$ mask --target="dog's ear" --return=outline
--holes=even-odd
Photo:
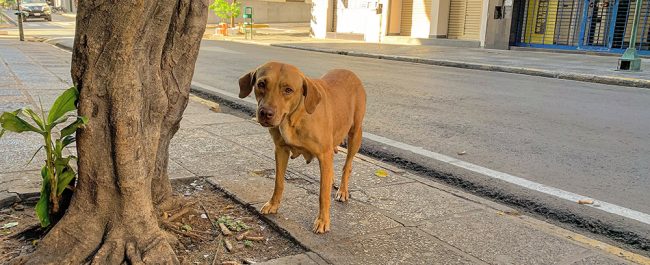
[[[254,84],[256,80],[256,70],[250,72],[243,75],[239,80],[239,88],[240,86],[239,98],[244,98],[248,96],[252,91]]]
[[[303,77],[303,95],[305,98],[304,103],[307,113],[312,114],[315,110],[316,106],[320,103],[321,99],[321,91],[320,86],[313,81],[307,77]]]

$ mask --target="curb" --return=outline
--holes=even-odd
[[[596,83],[610,85],[614,85],[643,88],[650,88],[650,80],[645,80],[633,78],[629,78],[608,76],[601,76],[585,74],[571,73],[553,71],[531,68],[513,67],[475,63],[471,63],[437,59],[431,59],[406,56],[390,55],[349,51],[332,50],[328,49],[305,47],[283,44],[271,44],[270,46],[293,49],[326,53],[350,56],[398,61],[415,63],[458,68],[509,73],[560,79]]]
[[[4,10],[0,11],[0,16],[1,16],[6,20],[10,22],[8,23],[14,24],[12,25],[17,26],[17,22],[12,18],[4,12]]]

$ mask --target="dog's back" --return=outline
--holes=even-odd
[[[319,79],[323,82],[324,92],[327,93],[326,100],[330,110],[334,116],[335,132],[339,132],[336,138],[345,137],[350,129],[356,125],[360,126],[365,113],[366,103],[366,95],[365,90],[361,81],[353,72],[343,69],[335,69],[329,71]],[[340,133],[345,133],[342,137]]]

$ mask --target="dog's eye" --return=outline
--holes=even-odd
[[[293,93],[293,89],[289,88],[291,87],[286,87],[288,88],[285,88],[284,93],[288,95],[292,93]]]
[[[264,89],[265,87],[265,83],[263,82],[259,82],[257,85],[258,88],[260,89]]]

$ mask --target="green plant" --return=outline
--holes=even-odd
[[[24,108],[10,112],[4,112],[0,117],[0,138],[7,131],[19,133],[26,132],[32,132],[40,134],[44,138],[44,143],[34,154],[28,163],[30,163],[41,149],[45,149],[46,155],[45,164],[40,171],[43,181],[39,200],[36,206],[36,213],[43,228],[51,224],[51,215],[59,213],[61,196],[65,190],[76,176],[76,172],[69,163],[77,158],[73,155],[63,156],[63,149],[75,141],[75,131],[87,123],[87,118],[69,113],[76,112],[79,92],[74,86],[65,91],[57,98],[48,112],[47,117],[41,105],[41,115],[29,108]],[[75,120],[65,125],[72,116]],[[31,118],[31,122],[26,121]]]
[[[209,9],[214,11],[215,15],[216,15],[223,20],[227,19],[231,20],[231,24],[235,24],[234,23],[233,19],[241,15],[241,4],[235,0],[231,3],[230,3],[225,0],[215,0],[209,7]]]
[[[230,216],[226,215],[219,218],[218,218],[216,222],[217,224],[222,223],[227,226],[229,230],[238,232],[240,231],[249,229],[250,227],[245,223],[240,220],[235,220]]]
[[[245,247],[253,247],[253,242],[249,240],[244,240],[243,243]]]

